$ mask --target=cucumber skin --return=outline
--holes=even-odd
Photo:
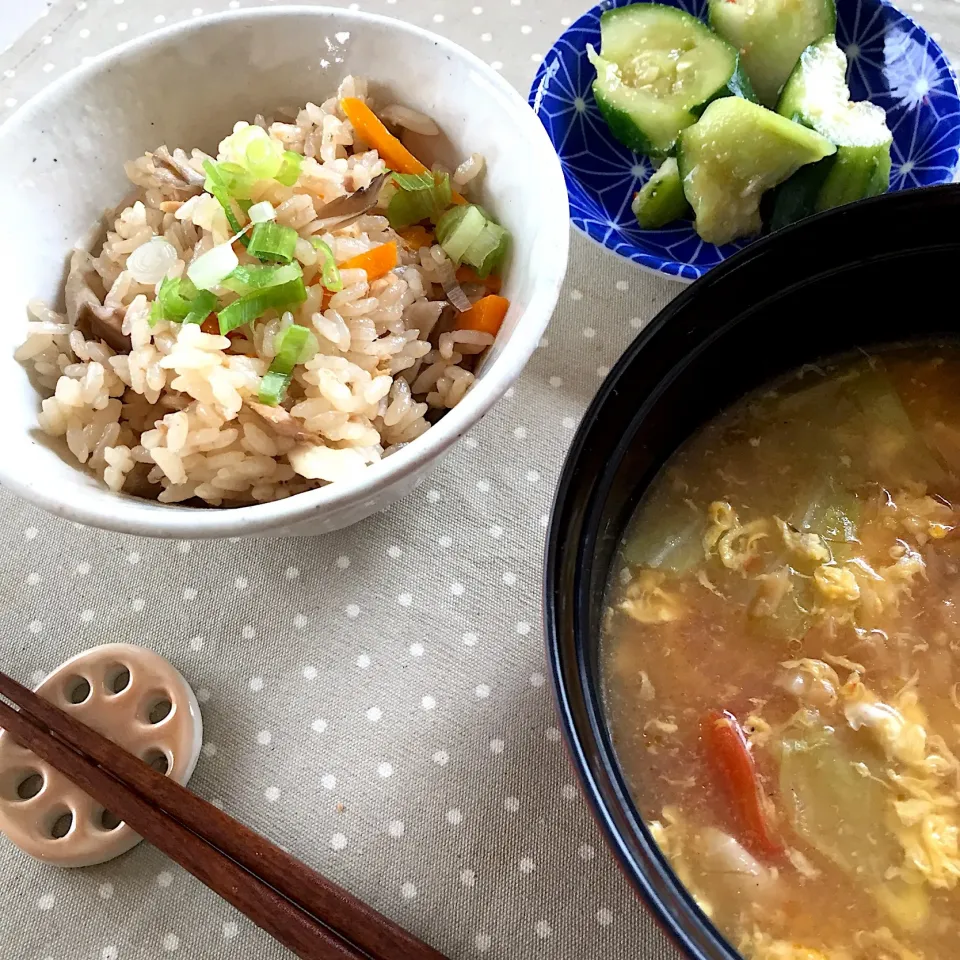
[[[668,159],[665,163],[672,164],[673,169],[665,172],[663,167],[654,173],[637,194],[632,209],[642,229],[657,229],[693,213],[683,192],[682,182],[675,161]]]
[[[803,167],[776,189],[772,212],[769,223],[771,231],[779,230],[815,213],[817,198],[829,173],[835,162],[836,154]]]
[[[599,78],[592,85],[594,97],[601,114],[612,134],[617,140],[638,154],[660,158],[675,155],[678,140],[683,128],[677,132],[677,136],[673,143],[665,149],[655,146],[639,127],[629,112],[613,105],[605,98]],[[718,99],[729,96],[737,96],[752,102],[758,102],[749,79],[742,67],[741,59],[738,53],[734,70],[726,85],[707,101],[691,109],[689,126],[693,124],[710,104]]]

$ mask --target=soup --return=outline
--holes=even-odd
[[[944,960],[955,955],[960,934],[960,762],[960,390],[960,346],[931,344],[849,356],[801,371],[744,399],[714,419],[673,456],[653,483],[628,526],[608,591],[601,652],[605,706],[617,756],[640,813],[682,882],[725,935],[746,957],[761,960]]]

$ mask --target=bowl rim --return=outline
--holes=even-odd
[[[622,252],[610,243],[611,233],[604,240],[593,235],[577,221],[571,200],[570,220],[574,229],[608,254],[633,265],[636,269],[686,286],[701,278],[771,234],[764,233],[752,238],[743,238],[733,242],[736,247],[722,257],[719,263],[709,267],[700,267],[687,261],[681,261],[652,252],[646,245],[633,242],[626,244],[635,255]],[[536,104],[552,58],[560,61],[564,46],[578,49],[578,57],[584,54],[567,36],[573,31],[584,28],[584,21],[591,17],[598,17],[615,4],[618,0],[599,0],[566,26],[547,51],[540,63],[526,99],[539,118]],[[938,63],[945,67],[951,82],[949,93],[956,105],[960,108],[960,83],[953,63],[933,34],[891,0],[856,0],[857,3],[875,3],[878,8],[886,8],[899,24],[907,26],[922,36],[928,50],[932,51]],[[958,144],[958,155],[954,161],[952,175],[954,179],[960,171],[960,144]],[[623,3],[639,2],[656,3],[662,0],[623,0]],[[886,191],[896,193],[916,188],[907,186],[902,190]],[[641,161],[649,164],[649,158],[637,154]],[[567,165],[561,161],[561,166],[567,179]],[[697,271],[694,276],[687,275],[689,271]],[[945,180],[935,186],[953,182]]]
[[[161,503],[121,494],[71,502],[66,498],[40,492],[6,460],[0,460],[0,483],[34,504],[55,515],[90,526],[127,534],[198,539],[257,534],[322,518],[326,511],[378,498],[380,494],[441,456],[485,415],[517,379],[537,347],[556,307],[569,258],[569,202],[562,167],[545,129],[518,90],[478,56],[449,39],[411,23],[378,14],[335,7],[284,5],[233,10],[183,20],[119,44],[82,63],[40,90],[0,125],[0,141],[27,123],[51,101],[63,96],[78,83],[157,44],[171,44],[184,35],[204,32],[225,23],[308,17],[321,21],[336,17],[338,27],[376,25],[434,45],[450,57],[465,62],[494,87],[527,137],[528,146],[542,167],[537,178],[553,182],[548,192],[558,199],[542,212],[550,227],[551,253],[534,279],[532,296],[503,351],[457,405],[408,446],[365,469],[356,480],[335,482],[276,501],[228,508],[194,507]],[[110,493],[99,479],[87,474],[103,493]],[[83,477],[84,465],[69,463]]]
[[[637,334],[614,365],[585,412],[560,471],[547,530],[542,581],[546,654],[560,729],[587,806],[623,874],[662,929],[690,960],[742,960],[742,956],[703,912],[656,844],[628,789],[608,730],[602,695],[588,660],[591,640],[584,635],[584,565],[597,534],[599,514],[612,488],[612,469],[594,473],[584,470],[583,457],[598,424],[651,344],[676,317],[709,299],[711,287],[744,283],[744,272],[770,260],[769,251],[796,235],[822,233],[848,216],[896,206],[903,208],[916,205],[920,195],[926,195],[930,207],[949,201],[951,207],[960,206],[960,185],[945,184],[882,195],[821,213],[756,240],[678,294]],[[630,424],[609,447],[606,464],[618,464],[633,440],[637,423],[662,387],[711,342],[712,338],[693,344],[682,359],[676,358],[651,392],[638,397],[626,419]],[[809,276],[851,269],[849,262],[838,267],[826,264]],[[939,240],[903,244],[905,250],[941,246]],[[571,566],[575,571],[572,582],[563,572]]]

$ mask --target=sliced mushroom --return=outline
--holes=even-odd
[[[295,418],[283,406],[270,406],[258,403],[248,403],[249,408],[270,425],[274,432],[281,436],[288,437],[300,442],[305,442],[317,439],[316,435],[304,430],[302,423]]]
[[[340,229],[350,224],[377,206],[380,192],[385,183],[389,173],[385,172],[372,180],[368,186],[345,196],[339,197],[322,206],[317,212],[318,219],[325,221],[334,221],[327,225]]]
[[[178,148],[172,155],[165,145],[158,148],[152,155],[155,162],[155,167],[158,178],[176,188],[195,193],[202,192],[205,176],[192,168],[185,152]]]
[[[101,340],[118,353],[129,353],[132,347],[130,337],[121,331],[125,312],[121,309],[116,309],[104,306],[94,287],[102,291],[102,282],[90,254],[82,250],[74,250],[65,287],[66,310],[68,321],[90,339]]]

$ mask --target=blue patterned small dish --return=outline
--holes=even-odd
[[[629,150],[612,137],[596,106],[591,89],[596,73],[586,57],[587,43],[600,47],[600,15],[609,8],[624,6],[635,0],[604,0],[570,26],[544,58],[528,97],[557,150],[567,181],[572,223],[595,242],[645,268],[685,281],[695,280],[751,241],[747,239],[720,247],[701,241],[688,221],[657,230],[641,230],[630,209],[631,199],[653,170],[648,159]],[[869,100],[885,109],[893,137],[891,191],[953,182],[960,149],[960,99],[955,75],[942,50],[922,28],[884,0],[837,0],[837,40],[849,58],[848,80],[853,100]],[[707,0],[658,0],[705,19]]]

